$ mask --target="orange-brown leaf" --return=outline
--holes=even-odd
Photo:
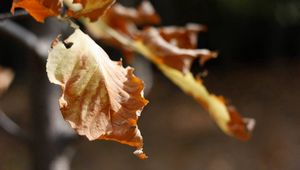
[[[158,29],[158,30],[162,38],[168,42],[173,44],[180,48],[189,49],[196,49],[198,45],[198,34],[199,32],[203,32],[207,30],[207,27],[199,24],[194,23],[190,23],[183,27],[172,26],[162,27]]]
[[[109,10],[108,11],[104,18],[105,21],[108,25],[124,35],[129,37],[134,38],[139,31],[137,27],[137,26],[141,26],[159,24],[160,22],[160,18],[149,1],[143,1],[137,8],[137,9],[129,7],[126,7],[120,4],[116,4]]]
[[[176,41],[174,45],[172,39],[170,39],[170,43],[162,37],[160,33],[157,29],[153,27],[149,27],[143,31],[140,37],[144,45],[156,56],[157,56],[156,59],[163,63],[184,73],[190,72],[189,71],[192,63],[196,58],[200,58],[200,63],[204,64],[208,59],[215,58],[217,57],[217,53],[206,49],[181,48],[179,43],[176,43]],[[188,46],[187,44],[181,45],[183,46],[187,46],[191,47],[195,46],[193,42],[189,42]],[[178,39],[179,41],[182,37],[180,35]],[[174,40],[178,41],[177,40],[177,39],[174,35]],[[166,34],[164,34],[165,36],[166,38]]]
[[[253,131],[255,124],[255,120],[251,118],[242,118],[238,112],[237,111],[235,107],[231,105],[227,105],[227,108],[229,112],[230,116],[230,120],[228,123],[228,127],[233,135],[234,136],[239,139],[244,141],[249,140],[251,136],[251,132]]]
[[[157,56],[146,46],[141,42],[134,42],[133,45],[135,49],[158,66],[158,67],[164,74],[166,76],[187,94],[193,97],[203,108],[209,112],[211,116],[222,131],[229,135],[242,140],[247,140],[251,137],[251,133],[254,127],[255,123],[254,119],[245,118],[243,119],[235,109],[227,103],[223,97],[219,97],[212,94],[208,92],[208,91],[200,79],[194,77],[190,71],[184,74],[180,71],[169,66],[163,63],[158,61],[159,56]]]
[[[118,3],[112,6],[103,17],[103,20],[105,23],[116,30],[124,36],[125,36],[134,40],[139,32],[138,26],[152,25],[160,23],[160,18],[149,1],[143,1],[137,8],[126,7]],[[99,27],[99,23],[103,21],[97,21],[93,23],[89,23],[88,28],[91,34],[96,38],[116,48],[121,49],[123,54],[126,58],[126,61],[129,62],[133,57],[133,51],[120,43],[112,37],[107,34],[103,33]]]
[[[14,13],[16,7],[17,8],[22,8],[26,10],[34,19],[40,22],[44,22],[45,18],[52,16],[56,16],[59,15],[59,11],[61,7],[61,2],[58,0],[14,0],[12,5],[11,12],[12,13]]]
[[[143,108],[148,102],[143,96],[143,92],[144,86],[142,80],[133,75],[133,68],[123,68],[121,62],[117,62],[111,61],[103,49],[96,44],[90,37],[77,29],[64,43],[61,42],[55,43],[49,54],[47,65],[47,71],[49,79],[52,83],[62,86],[63,93],[59,101],[61,110],[64,117],[80,135],[85,135],[89,140],[102,139],[115,141],[132,146],[137,148],[136,154],[141,158],[146,158],[146,155],[142,152],[143,140],[137,125],[138,118]],[[69,49],[64,44],[70,44]]]
[[[124,27],[129,27],[125,25],[135,24],[133,25],[137,25],[139,26],[144,25],[152,25],[159,24],[160,22],[160,18],[158,14],[156,12],[152,5],[149,1],[142,1],[142,3],[136,8],[126,7],[120,4],[115,4],[108,12],[105,19],[109,25],[115,29],[120,30],[124,29]]]
[[[162,72],[166,76],[183,91],[194,98],[205,110],[207,110],[212,118],[224,133],[242,140],[247,140],[251,137],[251,133],[254,127],[255,123],[254,119],[242,118],[236,110],[226,102],[224,98],[210,93],[208,91],[200,79],[196,77],[190,72],[188,64],[183,67],[175,67],[179,65],[168,63],[165,57],[171,54],[176,54],[169,58],[172,60],[179,61],[178,63],[182,65],[185,58],[181,58],[179,54],[190,55],[190,58],[186,58],[187,61],[193,60],[195,51],[195,41],[193,42],[193,38],[187,38],[188,43],[179,42],[173,46],[172,41],[172,36],[178,41],[188,35],[194,38],[197,32],[205,30],[203,27],[194,25],[185,28],[177,27],[160,28],[157,30],[153,28],[146,29],[140,39],[132,39],[116,30],[106,25],[102,21],[97,24],[84,23],[89,27],[91,31],[97,34],[97,29],[102,29],[103,33],[112,37],[121,44],[141,54],[156,65]],[[184,46],[189,49],[178,48]],[[207,54],[214,53],[207,50]],[[181,68],[187,69],[184,72]],[[210,59],[209,55],[202,55],[206,56]]]
[[[68,15],[76,18],[85,17],[89,18],[91,22],[98,20],[99,17],[104,14],[106,10],[110,8],[110,6],[116,1],[114,0],[73,0],[73,3],[76,4],[81,4],[82,6],[80,9],[75,11],[71,9],[68,11]]]

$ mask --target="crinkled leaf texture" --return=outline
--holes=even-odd
[[[149,27],[143,31],[140,37],[146,47],[151,50],[152,53],[155,54],[157,60],[159,60],[163,63],[184,73],[189,72],[192,63],[196,58],[200,58],[200,63],[204,64],[206,61],[217,57],[217,53],[206,49],[192,49],[193,45],[189,45],[188,44],[188,48],[182,48],[178,42],[182,42],[181,37],[175,37],[173,34],[173,38],[169,38],[168,42],[164,37],[169,37],[165,34],[166,35],[163,37],[161,34],[167,32],[162,28],[160,31],[153,27]],[[192,38],[187,41],[192,44]],[[189,34],[187,31],[185,34]]]
[[[78,29],[64,42],[54,41],[52,49],[49,54],[47,65],[47,70],[49,81],[62,87],[63,93],[59,101],[61,111],[63,116],[80,135],[85,135],[89,140],[102,139],[115,141],[138,148],[134,153],[138,156],[143,159],[147,157],[143,152],[143,140],[137,125],[137,121],[143,108],[148,102],[143,96],[144,83],[140,79],[133,75],[133,68],[129,67],[123,68],[121,62],[112,61],[101,47],[100,47],[87,35]]]

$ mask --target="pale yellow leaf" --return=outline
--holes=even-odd
[[[143,144],[143,140],[137,125],[137,121],[143,108],[148,102],[143,96],[144,83],[134,75],[132,67],[123,68],[122,63],[111,61],[103,49],[99,46],[87,35],[77,29],[68,39],[63,42],[57,41],[53,44],[53,49],[50,51],[47,63],[47,71],[50,82],[61,86],[63,93],[59,101],[61,111],[64,117],[79,134],[85,136],[90,140],[101,139],[117,141],[137,148],[136,154],[141,158],[146,158],[146,155],[142,152]]]

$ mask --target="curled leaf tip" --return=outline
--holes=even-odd
[[[228,123],[228,126],[230,131],[233,136],[241,140],[246,141],[250,139],[251,137],[251,133],[254,128],[255,124],[255,120],[251,118],[241,118],[239,114],[234,107],[230,106],[228,109],[230,114],[231,119]]]
[[[138,150],[134,151],[134,155],[135,155],[141,159],[144,160],[148,158],[148,157],[143,151],[143,149],[136,149]]]
[[[202,51],[202,55],[200,54],[201,56],[199,60],[200,65],[203,66],[204,66],[206,62],[212,59],[214,59],[218,57],[218,52],[212,51]]]
[[[251,138],[251,134],[255,126],[255,120],[251,118],[242,118],[234,106],[230,105],[225,101],[225,104],[227,108],[229,115],[230,119],[227,124],[228,126],[228,128],[229,134],[236,138],[240,140],[246,141],[250,139]]]

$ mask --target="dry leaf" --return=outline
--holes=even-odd
[[[104,18],[105,21],[108,25],[122,33],[128,36],[130,36],[130,32],[131,33],[135,34],[135,31],[137,31],[137,26],[153,25],[161,23],[160,22],[160,18],[149,1],[142,1],[142,3],[136,8],[138,9],[127,7],[126,7],[118,3],[113,6],[107,13]]]
[[[192,63],[196,58],[200,58],[200,63],[204,64],[208,60],[217,57],[217,53],[206,49],[181,48],[180,46],[187,47],[187,46],[192,47],[196,46],[192,41],[193,39],[188,40],[190,43],[179,43],[182,37],[180,36],[176,37],[175,35],[172,40],[161,28],[161,32],[164,33],[164,37],[168,37],[166,41],[163,37],[157,29],[153,27],[149,27],[142,32],[140,38],[143,43],[156,57],[158,61],[178,70],[184,73],[190,72],[189,71]]]
[[[238,112],[234,108],[233,106],[228,105],[228,104],[223,97],[218,97],[213,94],[210,94],[200,79],[195,78],[191,72],[183,73],[158,61],[157,59],[158,57],[141,42],[135,42],[134,45],[137,50],[157,65],[160,70],[173,82],[179,87],[186,93],[194,98],[204,109],[208,111],[217,124],[225,133],[229,135],[237,138],[241,140],[248,140],[251,136],[251,131],[253,130],[255,122],[254,119],[247,118],[245,119],[241,118]]]
[[[133,39],[137,38],[136,37],[139,33],[138,26],[155,25],[160,23],[160,18],[149,1],[143,1],[136,9],[134,8],[126,7],[118,3],[114,5],[107,12],[102,19],[105,23],[116,30],[124,36]],[[133,51],[114,39],[114,38],[103,32],[99,29],[99,25],[103,21],[98,21],[93,23],[85,22],[89,23],[87,28],[94,37],[110,45],[122,50],[123,55],[126,57],[126,61],[129,62],[133,59]]]
[[[104,14],[105,11],[113,4],[114,4],[115,0],[73,0],[73,6],[77,4],[79,6],[76,8],[72,8],[69,10],[68,11],[68,16],[74,17],[76,18],[85,17],[91,19],[89,20],[93,22],[97,20],[98,20],[99,17]]]
[[[196,49],[198,45],[198,33],[207,31],[207,27],[199,24],[193,23],[189,23],[185,25],[187,26],[182,27],[174,26],[169,26],[158,28],[158,30],[162,38],[172,44],[180,48],[189,49]]]
[[[6,68],[0,67],[0,96],[5,92],[11,83],[14,77],[14,74],[12,70]]]
[[[113,38],[111,37],[104,37],[109,35],[104,34],[100,28],[99,30],[99,24],[101,24],[101,22],[104,22],[112,28],[116,30],[124,36],[130,37],[133,38],[139,31],[137,27],[137,26],[154,25],[159,24],[160,22],[160,18],[149,1],[142,1],[142,2],[136,9],[134,8],[126,7],[118,3],[117,3],[110,8],[107,12],[101,19],[103,21],[99,21],[92,23],[91,23],[85,20],[84,22],[87,27],[96,38],[102,38],[100,39],[109,38]]]
[[[47,64],[47,71],[50,82],[62,86],[63,93],[59,101],[61,111],[64,117],[79,134],[87,136],[88,140],[102,139],[115,141],[132,146],[137,148],[136,154],[141,158],[146,158],[146,155],[142,152],[143,140],[137,125],[137,121],[143,108],[148,102],[143,96],[144,85],[142,81],[133,75],[133,68],[123,68],[121,62],[117,62],[111,61],[103,49],[96,44],[89,36],[77,29],[68,39],[63,42],[58,42],[54,43],[53,48],[50,52]]]
[[[194,98],[203,108],[209,112],[211,116],[220,128],[227,134],[242,140],[248,140],[251,136],[251,131],[253,130],[255,123],[254,119],[248,119],[242,118],[236,110],[226,102],[223,97],[218,97],[208,92],[208,91],[199,78],[195,78],[188,68],[188,66],[178,68],[186,68],[185,72],[181,69],[179,69],[163,60],[163,57],[168,56],[167,54],[176,53],[174,54],[194,53],[196,51],[178,48],[177,46],[172,45],[166,40],[162,38],[158,30],[150,28],[149,32],[144,35],[144,38],[140,40],[131,39],[127,37],[103,23],[99,22],[98,25],[98,29],[102,29],[104,33],[108,34],[114,38],[117,41],[127,47],[141,54],[156,65],[162,72],[167,77],[186,93]],[[165,37],[169,37],[169,41],[172,34],[177,36],[177,39],[180,39],[177,31],[182,32],[180,30],[166,31],[162,31]],[[189,29],[195,34],[199,29]],[[182,58],[177,59],[173,56],[172,60],[176,59],[183,62]],[[190,48],[195,44],[190,43]],[[192,59],[189,58],[186,60],[190,61]],[[97,27],[93,25],[95,29]],[[209,50],[207,53],[211,53]],[[189,54],[191,55],[193,58],[193,54]],[[155,45],[160,44],[162,45]]]
[[[12,13],[14,13],[16,7],[17,8],[22,8],[26,10],[34,19],[40,22],[44,22],[45,18],[52,16],[56,16],[59,15],[60,12],[59,11],[61,7],[61,3],[60,0],[14,0],[12,5],[11,12]]]
[[[52,16],[56,16],[60,15],[60,11],[62,10],[63,2],[68,5],[69,9],[66,14],[70,17],[80,18],[81,17],[86,17],[90,19],[91,21],[95,21],[116,1],[114,0],[59,0],[14,0],[12,5],[11,12],[13,14],[14,14],[15,8],[22,8],[26,10],[33,18],[39,22],[44,22],[45,18]]]
[[[195,39],[199,31],[205,31],[206,28],[200,25],[188,25],[185,27],[165,27],[156,29],[151,27],[144,30],[138,40],[125,35],[117,29],[108,25],[100,21],[96,24],[84,23],[90,30],[93,33],[97,35],[104,35],[109,36],[122,45],[139,53],[146,58],[156,64],[163,73],[165,75],[187,94],[192,96],[203,108],[209,112],[211,116],[220,128],[227,134],[242,140],[247,140],[251,137],[251,133],[254,127],[255,123],[254,119],[242,118],[233,106],[229,105],[224,99],[208,92],[208,91],[199,78],[195,78],[190,71],[190,64],[195,58],[199,57],[202,64],[207,60],[216,57],[216,53],[208,50],[200,50],[196,49],[197,40]],[[103,34],[98,34],[100,29]]]

